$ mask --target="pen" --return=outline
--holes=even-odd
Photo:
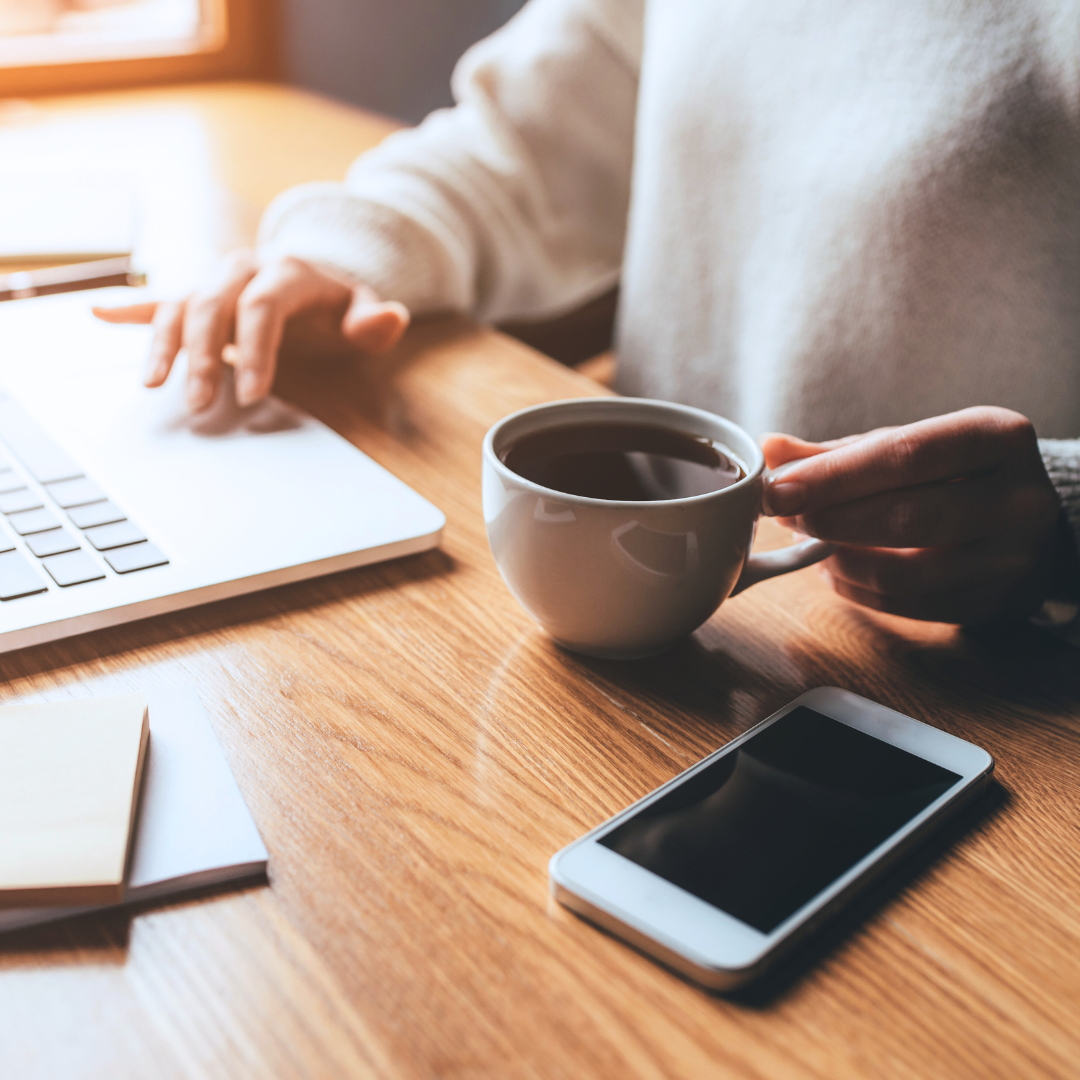
[[[0,302],[65,292],[117,285],[141,286],[146,284],[146,275],[132,270],[130,257],[126,256],[83,263],[0,275]]]

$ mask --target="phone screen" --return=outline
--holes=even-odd
[[[763,933],[767,934],[960,780],[957,774],[802,705],[647,806],[600,839],[599,843]]]

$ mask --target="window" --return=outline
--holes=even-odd
[[[190,54],[220,47],[224,43],[226,30],[223,10],[218,3],[208,4],[195,0],[0,0],[0,66],[9,67],[42,64]]]
[[[265,76],[273,73],[273,0],[0,0],[0,95],[56,91],[227,76]]]

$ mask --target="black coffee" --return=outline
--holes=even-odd
[[[707,439],[662,426],[638,423],[595,421],[563,424],[518,438],[501,456],[505,465],[517,474],[537,484],[572,495],[618,501],[651,501],[691,497],[726,488],[742,479],[746,473],[727,449]]]

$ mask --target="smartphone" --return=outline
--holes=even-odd
[[[758,977],[875,879],[987,787],[994,767],[992,756],[975,745],[839,688],[821,687],[809,691],[694,766],[556,854],[550,862],[550,888],[560,903],[711,989],[731,989]]]

